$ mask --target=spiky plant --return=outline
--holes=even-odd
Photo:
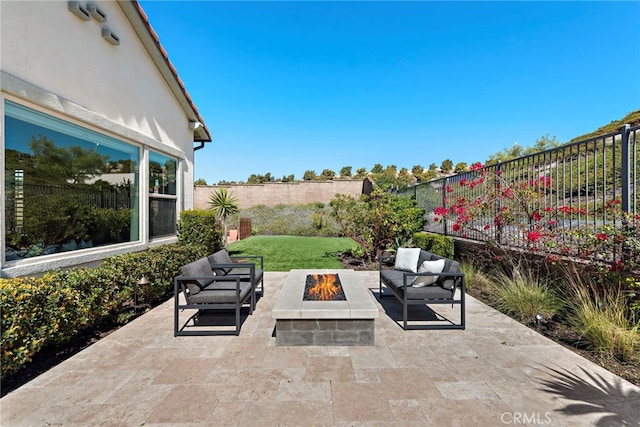
[[[227,222],[228,218],[239,211],[238,202],[237,198],[228,193],[227,188],[221,188],[211,194],[209,198],[209,202],[210,208],[222,222],[224,234],[224,243],[225,249],[228,249]]]
[[[526,324],[534,324],[539,314],[546,318],[551,318],[563,308],[564,304],[563,300],[553,291],[547,283],[541,280],[532,272],[528,270],[522,270],[515,268],[511,273],[503,272],[498,273],[493,279],[496,288],[498,301],[498,309],[511,315],[516,319]]]

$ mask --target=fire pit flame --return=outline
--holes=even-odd
[[[307,277],[304,300],[311,300],[328,301],[335,300],[345,300],[345,298],[340,281],[337,274],[314,274]]]

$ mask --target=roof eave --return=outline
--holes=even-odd
[[[137,0],[130,0],[126,1],[117,1],[122,10],[150,55],[154,63],[181,105],[184,111],[186,112],[190,122],[199,122],[203,125],[194,129],[194,142],[212,142],[211,135],[198,110],[187,91],[183,83],[179,77],[175,68],[169,59],[167,53],[162,46],[156,33],[151,26],[147,17]]]

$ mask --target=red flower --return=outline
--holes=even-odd
[[[466,186],[467,182],[468,182],[467,178],[462,178],[460,182],[461,187],[462,186]]]
[[[434,212],[436,215],[445,216],[449,213],[448,209],[442,206],[439,206],[434,209]]]
[[[476,171],[481,169],[485,167],[479,162],[475,162],[477,163],[473,163],[470,167],[471,172],[472,171]]]
[[[606,234],[602,233],[598,233],[596,236],[597,240],[601,241],[605,241],[608,240],[608,236]]]
[[[446,192],[449,193],[450,193],[454,191],[451,187],[452,186],[447,185],[445,188]]]
[[[529,241],[533,243],[537,242],[541,237],[543,235],[539,232],[535,231],[530,231],[527,236]]]
[[[485,224],[484,226],[484,230],[486,230],[490,229],[490,225],[489,224]]]
[[[539,212],[536,211],[532,213],[531,216],[532,219],[537,222],[540,221],[541,217],[541,214],[540,216]]]
[[[624,264],[622,261],[618,260],[617,260],[610,266],[609,270],[612,272],[615,272],[624,270]]]
[[[459,231],[461,227],[459,223],[454,223],[452,229],[453,227],[453,231]]]

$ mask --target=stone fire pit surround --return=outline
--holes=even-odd
[[[276,319],[276,345],[374,345],[374,321],[380,314],[371,294],[359,280],[353,270],[291,270],[286,278],[280,294],[272,310],[272,318]],[[306,278],[308,274],[338,274],[347,301],[303,301]]]

